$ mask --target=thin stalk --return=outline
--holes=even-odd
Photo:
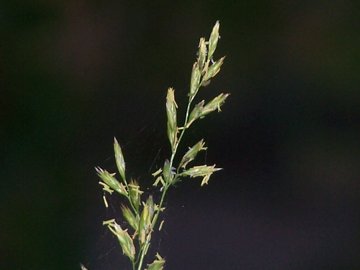
[[[143,262],[144,257],[144,253],[142,251],[140,259],[140,261],[138,266],[138,270],[141,270]]]
[[[169,185],[167,184],[164,188],[159,205],[159,208],[155,213],[153,218],[151,228],[152,226],[152,231],[153,231],[160,213],[162,207],[164,202]],[[140,252],[140,256],[139,261],[138,270],[142,270],[141,269],[145,255],[146,255],[150,246],[151,234],[147,237],[145,244],[144,243],[143,247]]]
[[[132,261],[132,269],[135,270],[136,268],[136,262],[134,261]]]
[[[170,170],[173,166],[173,164],[176,153],[179,145],[185,133],[188,122],[189,115],[192,102],[196,94],[195,95],[189,98],[189,100],[186,111],[184,123],[183,128],[177,141],[174,148],[173,147],[172,154],[170,160]],[[164,203],[165,198],[168,190],[170,186],[171,185],[167,183],[163,188],[163,190],[158,209],[156,211],[153,218],[152,223],[152,230],[154,230],[157,221]],[[150,246],[150,241],[151,237],[152,236],[148,237],[143,247],[140,252],[139,264],[137,270],[141,270],[144,258],[147,253]],[[176,173],[175,178],[177,178],[178,174],[178,168]],[[196,93],[200,87],[200,83],[197,88]]]

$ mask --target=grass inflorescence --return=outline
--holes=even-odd
[[[206,150],[203,138],[197,142],[178,158],[179,162],[175,162],[175,158],[179,153],[178,149],[186,132],[192,125],[212,112],[219,111],[230,94],[221,93],[209,101],[203,100],[195,104],[194,103],[200,89],[210,84],[211,80],[218,74],[223,64],[225,57],[215,60],[213,56],[219,40],[219,22],[216,22],[208,40],[201,38],[198,47],[197,58],[192,68],[188,99],[183,123],[179,125],[177,116],[178,106],[175,100],[175,91],[172,87],[168,89],[166,98],[167,134],[170,146],[170,152],[162,167],[152,174],[153,184],[158,196],[150,195],[146,197],[140,184],[136,181],[127,177],[124,155],[118,141],[114,137],[114,154],[119,177],[115,174],[96,166],[96,171],[101,180],[100,183],[105,193],[118,195],[124,199],[121,207],[123,219],[121,222],[122,226],[114,219],[107,220],[103,222],[118,240],[124,256],[128,257],[133,270],[164,270],[165,260],[158,252],[155,257],[146,264],[145,260],[151,244],[153,231],[161,229],[163,225],[162,214],[165,210],[164,203],[168,190],[185,178],[200,178],[200,186],[208,184],[210,178],[213,173],[221,169],[213,165],[191,165],[196,158],[199,152]],[[108,206],[104,194],[104,205]],[[155,202],[155,197],[160,199]]]

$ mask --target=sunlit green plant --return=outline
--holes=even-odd
[[[163,223],[160,219],[165,208],[164,203],[169,188],[180,182],[185,178],[201,178],[201,186],[207,184],[211,175],[220,169],[213,165],[205,165],[189,166],[195,160],[198,153],[207,149],[203,139],[194,144],[181,158],[177,158],[178,149],[185,133],[195,122],[212,112],[219,110],[229,95],[222,93],[208,102],[204,100],[192,105],[201,87],[207,86],[210,82],[219,72],[225,58],[225,56],[215,61],[213,57],[219,38],[219,22],[215,23],[208,41],[201,37],[198,48],[197,59],[192,68],[190,87],[188,94],[188,102],[182,126],[178,124],[177,110],[178,106],[175,100],[175,92],[173,88],[168,88],[166,102],[167,124],[167,136],[170,143],[171,152],[170,157],[166,159],[162,168],[152,174],[154,186],[158,193],[159,201],[154,201],[155,196],[150,195],[144,199],[142,189],[137,181],[128,179],[123,153],[118,141],[114,138],[114,151],[117,168],[120,177],[116,179],[115,174],[97,167],[96,171],[101,179],[100,183],[106,193],[113,194],[114,192],[124,198],[124,203],[121,207],[123,218],[127,225],[122,227],[113,219],[102,222],[117,238],[123,253],[130,261],[133,270],[141,270],[145,268],[145,258],[151,245],[152,233],[156,230],[161,230]],[[156,253],[155,259],[147,265],[146,270],[159,270],[164,269],[165,259]],[[107,208],[107,202],[104,195],[104,203]]]

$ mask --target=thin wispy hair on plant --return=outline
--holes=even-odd
[[[145,196],[142,186],[135,179],[129,179],[126,170],[125,156],[118,141],[114,137],[114,154],[117,172],[111,172],[96,166],[96,171],[100,179],[100,184],[104,192],[104,205],[108,207],[106,195],[121,196],[123,200],[120,208],[122,212],[122,220],[111,219],[103,221],[103,225],[107,227],[117,240],[123,253],[128,259],[133,270],[162,270],[165,266],[165,259],[157,252],[154,259],[147,258],[154,231],[161,230],[163,224],[162,213],[166,210],[164,204],[168,190],[176,184],[186,179],[199,178],[200,186],[207,185],[213,173],[222,170],[214,164],[210,165],[205,164],[197,165],[192,165],[198,154],[207,149],[204,139],[194,140],[194,144],[184,153],[180,153],[179,147],[187,130],[195,123],[209,114],[216,111],[220,112],[222,106],[228,97],[229,93],[221,93],[209,101],[201,100],[194,104],[197,96],[202,88],[209,85],[211,81],[219,72],[224,62],[225,56],[215,60],[214,56],[219,40],[219,22],[217,21],[212,29],[209,39],[200,38],[197,54],[197,58],[192,67],[188,96],[188,100],[183,121],[179,124],[178,111],[179,106],[176,101],[175,91],[172,87],[168,88],[166,97],[167,133],[170,149],[168,158],[164,161],[162,166],[150,176],[155,193]],[[87,269],[82,265],[82,269]],[[155,198],[159,198],[156,202]]]

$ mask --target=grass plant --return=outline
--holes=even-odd
[[[198,153],[207,149],[203,139],[199,140],[184,153],[179,153],[179,147],[185,134],[195,123],[209,114],[216,111],[220,112],[222,106],[228,97],[228,93],[221,93],[209,101],[203,100],[194,104],[196,98],[200,90],[209,84],[212,79],[218,74],[223,64],[225,57],[214,61],[214,53],[217,47],[219,39],[219,22],[216,22],[208,40],[201,38],[198,47],[197,58],[192,68],[186,111],[182,122],[179,126],[177,113],[178,106],[175,100],[175,91],[172,87],[167,90],[166,103],[167,125],[167,135],[170,146],[169,157],[164,162],[160,169],[152,174],[152,184],[156,193],[145,197],[144,190],[136,180],[127,178],[125,159],[121,147],[114,137],[114,153],[118,175],[96,166],[96,171],[101,180],[100,184],[104,191],[104,205],[108,206],[105,194],[116,195],[123,198],[123,203],[121,207],[123,220],[119,223],[114,219],[107,220],[103,223],[112,233],[118,241],[124,255],[128,258],[133,270],[162,270],[165,266],[165,259],[157,252],[154,259],[148,261],[148,254],[154,231],[161,230],[163,224],[162,213],[166,210],[164,205],[169,189],[187,178],[199,178],[201,186],[208,184],[211,174],[222,169],[212,165],[193,165]],[[160,198],[156,202],[154,198]]]

